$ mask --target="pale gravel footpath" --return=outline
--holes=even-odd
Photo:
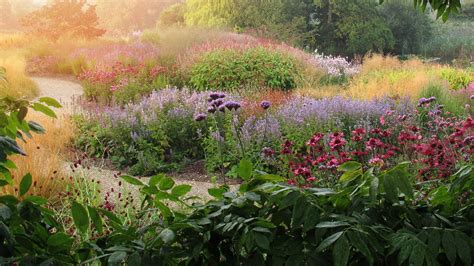
[[[39,97],[50,97],[55,99],[59,101],[64,107],[62,110],[72,114],[72,106],[75,100],[83,94],[82,86],[78,83],[73,82],[61,79],[54,78],[38,77],[32,77],[31,79],[37,84],[39,91]]]

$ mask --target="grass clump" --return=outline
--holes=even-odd
[[[13,53],[9,51],[0,51],[0,66],[4,69],[5,73],[5,77],[7,81],[7,85],[3,87],[0,91],[0,97],[11,96],[15,98],[25,97],[31,99],[38,95],[38,90],[37,86],[31,79],[26,76],[25,69],[26,65],[25,58],[19,53]]]

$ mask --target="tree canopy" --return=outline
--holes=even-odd
[[[55,40],[63,36],[90,38],[94,38],[104,34],[105,30],[98,28],[98,18],[95,10],[95,6],[87,4],[85,0],[70,0],[60,1],[56,0],[54,3],[45,6],[40,9],[29,14],[22,19],[22,25],[30,30],[34,34]]]

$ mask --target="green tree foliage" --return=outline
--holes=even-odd
[[[96,0],[97,12],[100,19],[100,25],[107,29],[110,32],[115,33],[128,32],[136,30],[141,30],[153,27],[156,23],[162,10],[167,7],[177,2],[177,0],[152,0],[154,1],[146,0]]]
[[[40,9],[31,13],[22,19],[22,25],[30,30],[34,34],[55,40],[63,36],[90,38],[94,38],[104,34],[105,30],[98,28],[98,18],[95,10],[95,6],[88,5],[85,0],[73,0],[61,1],[57,0],[52,5],[47,5]]]
[[[234,28],[240,31],[252,31],[253,33],[285,41],[293,44],[303,46],[312,41],[314,27],[311,22],[311,15],[314,10],[314,6],[311,0],[215,0],[190,0],[186,1],[187,9],[185,16],[186,24],[197,26]]]
[[[395,44],[392,52],[396,54],[418,54],[422,52],[424,47],[432,36],[433,30],[433,24],[431,20],[425,12],[421,12],[415,9],[405,2],[395,1],[390,1],[380,6],[380,12],[384,19],[384,21],[390,29],[395,39]]]
[[[380,52],[385,52],[389,51],[393,48],[395,41],[392,33],[388,27],[384,22],[384,18],[379,13],[372,1],[368,0],[358,0],[354,1],[342,0],[324,0],[319,1],[317,10],[315,17],[319,23],[317,43],[319,48],[326,53],[335,54],[342,54],[350,56],[357,55],[363,55],[369,51]]]
[[[460,12],[462,7],[461,2],[461,0],[413,0],[413,1],[415,8],[421,8],[423,12],[429,6],[433,11],[437,12],[437,18],[441,17],[443,21],[446,21],[451,13],[458,13]],[[379,0],[380,4],[381,3],[385,2],[385,0]]]
[[[186,5],[183,3],[177,3],[170,6],[161,12],[159,19],[159,23],[162,25],[167,26],[181,26],[185,24],[185,20],[184,13],[185,15]]]

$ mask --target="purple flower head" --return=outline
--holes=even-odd
[[[219,106],[218,109],[220,112],[225,112],[225,108],[226,108],[225,104],[223,104]]]
[[[211,106],[218,107],[223,104],[224,104],[224,101],[221,99],[215,99],[217,100],[213,100],[211,103]]]
[[[209,96],[211,100],[215,100],[221,97],[219,96],[222,94],[215,92],[211,92]]]
[[[418,107],[420,107],[426,104],[428,104],[432,102],[436,101],[436,97],[432,96],[433,97],[425,98],[423,97],[419,99],[418,103]]]
[[[194,120],[200,122],[198,121],[202,121],[206,119],[207,117],[207,115],[202,113],[197,114],[194,118]]]
[[[241,107],[240,103],[233,101],[229,101],[224,104],[226,108],[227,108],[231,111],[233,110],[237,110]]]
[[[216,112],[216,108],[214,106],[210,106],[210,108],[209,106],[207,110],[208,112],[209,113],[215,113]]]
[[[474,95],[471,95],[470,98],[472,100],[474,100]]]
[[[271,107],[271,103],[268,101],[265,100],[261,102],[260,105],[264,110],[266,110]]]
[[[223,93],[219,93],[218,97],[220,98],[224,98],[227,96]]]
[[[418,106],[425,105],[423,104],[427,103],[427,99],[423,97],[421,98],[420,98],[418,102]]]

